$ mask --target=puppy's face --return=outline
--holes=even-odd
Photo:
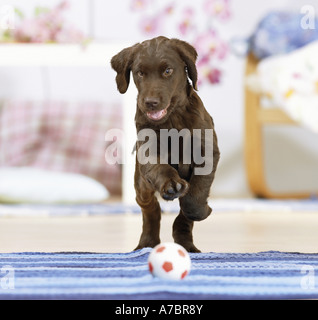
[[[166,119],[171,111],[173,110],[176,98],[184,91],[187,83],[186,71],[185,70],[186,66],[176,51],[165,44],[157,45],[150,40],[140,45],[132,66],[132,72],[134,81],[138,90],[138,106],[142,112],[151,121],[160,122]]]
[[[188,77],[190,78],[194,87],[196,88],[197,74],[195,66],[195,62],[197,54],[194,48],[185,42],[176,39],[170,40],[164,37],[160,37],[146,41],[129,48],[125,49],[113,58],[111,62],[112,66],[117,73],[116,79],[118,88],[121,93],[127,92],[130,76],[130,72],[132,72],[134,81],[138,90],[137,106],[149,122],[159,124],[165,122],[183,97],[187,95],[188,81]]]

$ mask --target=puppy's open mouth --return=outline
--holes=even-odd
[[[168,107],[169,109],[170,103],[166,108],[158,111],[147,112],[148,119],[149,117],[151,120],[158,121],[162,119],[166,116],[167,112]]]

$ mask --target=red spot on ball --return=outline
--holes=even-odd
[[[148,264],[150,272],[152,273],[153,271],[153,265],[149,262]]]
[[[156,251],[158,253],[164,252],[163,251],[167,248],[164,246],[159,247]]]
[[[162,267],[167,273],[173,270],[173,266],[171,262],[164,262],[164,265],[163,263]]]
[[[188,272],[187,270],[183,272],[181,276],[181,279],[183,279],[187,276]]]
[[[181,257],[185,257],[186,256],[183,250],[179,249],[178,252]]]

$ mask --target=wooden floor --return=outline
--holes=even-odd
[[[69,251],[92,252],[130,252],[137,244],[141,229],[141,216],[137,214],[121,215],[112,215],[101,217],[30,217],[0,218],[0,252],[4,253],[11,252],[54,252]],[[194,238],[196,246],[204,252],[255,252],[275,250],[289,252],[318,253],[318,213],[297,212],[293,213],[279,212],[251,212],[247,213],[233,212],[221,212],[212,214],[207,220],[195,224],[194,231]],[[162,218],[161,241],[172,241],[171,232],[172,223],[176,215],[172,214],[164,214]]]

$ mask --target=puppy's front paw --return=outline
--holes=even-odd
[[[166,200],[171,201],[177,198],[182,197],[188,192],[189,188],[189,184],[184,180],[180,178],[178,179],[171,179],[166,182],[162,188],[160,193],[163,199]]]

